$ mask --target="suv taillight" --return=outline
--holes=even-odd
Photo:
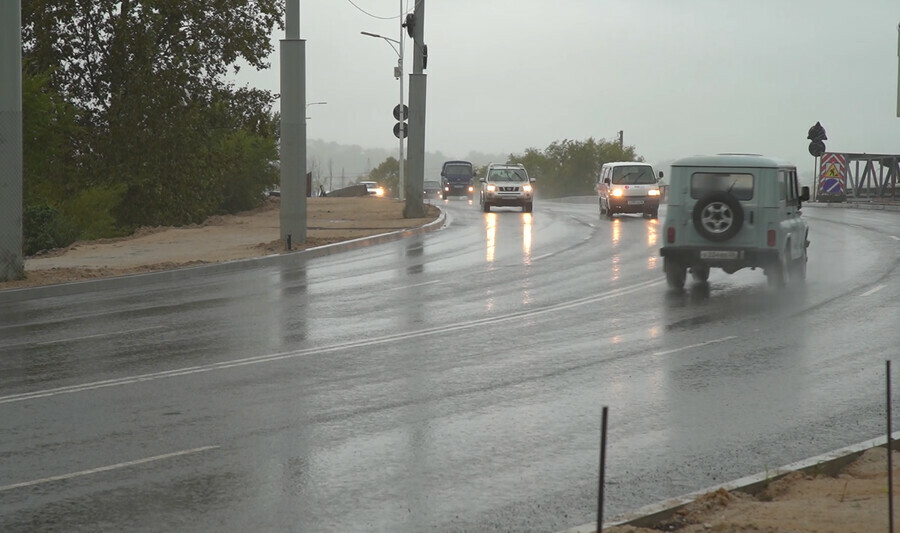
[[[774,247],[776,244],[776,231],[772,229],[770,229],[767,233],[767,245],[770,247]]]
[[[667,230],[667,242],[672,245],[675,241],[675,237],[676,233],[675,227],[668,227]]]

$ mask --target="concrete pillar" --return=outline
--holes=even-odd
[[[24,278],[23,235],[23,158],[21,48],[21,0],[0,0],[0,282]]]

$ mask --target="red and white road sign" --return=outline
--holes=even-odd
[[[819,192],[823,194],[843,194],[845,190],[846,174],[846,157],[841,154],[825,152],[821,157],[819,175]]]

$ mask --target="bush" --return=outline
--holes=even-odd
[[[23,212],[23,251],[26,256],[34,255],[39,252],[55,248],[60,246],[57,240],[57,230],[59,215],[57,211],[49,205],[43,204],[32,206],[25,206]]]

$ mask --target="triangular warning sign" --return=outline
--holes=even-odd
[[[835,177],[833,178],[840,177],[840,176],[835,165],[834,164],[830,164],[825,174],[826,177]]]

